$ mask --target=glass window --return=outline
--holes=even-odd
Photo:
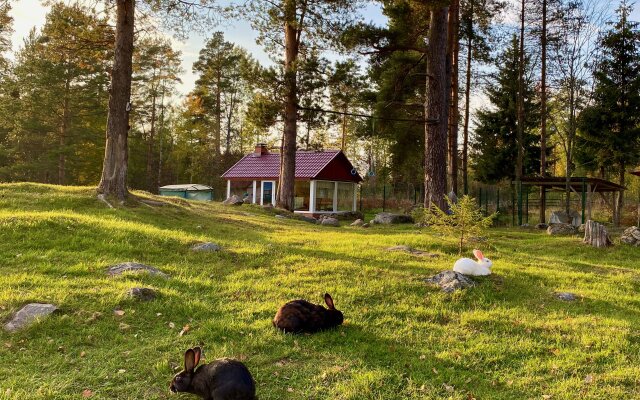
[[[316,181],[316,200],[315,211],[333,211],[333,202],[335,183],[328,181]]]
[[[295,195],[294,210],[299,211],[308,211],[310,204],[310,181],[295,181]]]
[[[338,182],[338,192],[337,211],[352,211],[353,207],[354,184],[350,183]]]

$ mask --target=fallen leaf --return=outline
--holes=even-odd
[[[118,374],[122,374],[126,373],[126,370],[124,369],[119,369],[118,372]]]
[[[450,385],[448,385],[445,383],[443,383],[443,388],[448,392],[453,392],[454,390],[454,386]]]
[[[288,390],[287,391],[291,393],[292,392],[294,392],[294,389],[290,387],[286,389]]]
[[[124,310],[117,309],[113,311],[116,316],[122,316],[126,313],[125,312]]]
[[[426,355],[420,355],[419,359],[422,360],[426,359]]]
[[[542,395],[543,400],[548,400],[552,398],[552,395]]]
[[[119,325],[119,329],[122,330],[126,330],[130,328],[130,325],[124,323],[120,323]]]
[[[80,357],[85,357],[86,356],[86,352],[84,351],[83,350],[80,354]]]
[[[185,325],[182,329],[179,334],[179,336],[182,336],[187,333],[190,329],[190,325],[188,324],[186,325]]]
[[[169,322],[168,326],[169,326],[170,329],[174,329],[175,328],[175,324],[173,322]]]
[[[91,390],[87,389],[84,389],[82,393],[82,397],[87,398],[91,397],[93,396],[93,392]]]
[[[432,368],[432,370],[434,374],[438,374],[438,370],[437,372],[436,368]]]
[[[587,375],[584,380],[584,381],[586,384],[590,384],[593,383],[594,379],[593,375]]]
[[[12,347],[12,343],[8,342],[5,342],[4,345],[6,348],[10,348]]]

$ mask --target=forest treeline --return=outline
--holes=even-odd
[[[637,23],[631,20],[632,6],[624,1],[615,5],[599,0],[461,0],[425,2],[410,0],[357,1],[285,0],[275,2],[245,1],[223,7],[211,0],[193,3],[172,1],[137,2],[135,30],[131,30],[130,83],[115,76],[129,65],[118,49],[126,49],[126,22],[133,24],[133,0],[118,0],[108,9],[96,9],[82,2],[51,2],[44,26],[32,30],[17,48],[12,48],[11,1],[0,0],[0,180],[92,185],[123,173],[128,187],[156,192],[159,185],[192,182],[221,187],[220,174],[259,142],[266,142],[284,154],[279,204],[286,207],[291,195],[291,154],[297,149],[342,148],[368,178],[365,183],[422,186],[426,202],[441,203],[444,192],[467,193],[471,181],[494,183],[530,176],[593,175],[626,184],[626,173],[637,164],[640,151],[640,36]],[[191,70],[198,77],[194,88],[184,96],[177,92],[183,72],[182,56],[169,39],[170,34],[182,36],[204,20],[207,40]],[[215,28],[216,17],[248,21],[272,62],[265,65]],[[382,8],[387,24],[367,22],[362,10],[373,3]],[[124,110],[116,110],[114,90],[130,99]],[[112,117],[121,111],[126,119],[108,121],[110,109]],[[124,171],[115,167],[124,159],[128,162]]]

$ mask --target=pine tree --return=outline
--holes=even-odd
[[[595,80],[595,88],[593,96],[593,104],[580,113],[579,122],[580,134],[583,154],[587,153],[594,162],[588,168],[592,170],[614,165],[617,170],[620,185],[625,186],[625,170],[640,160],[640,39],[639,23],[628,20],[633,8],[624,1],[617,10],[618,19],[609,31],[602,36],[600,43],[603,55],[597,66],[594,76]],[[620,223],[620,212],[623,206],[623,192],[618,197],[617,214],[613,217],[616,224]]]
[[[477,115],[477,125],[473,138],[472,167],[478,180],[482,182],[495,182],[505,179],[515,179],[515,171],[513,167],[517,161],[517,135],[518,123],[517,106],[519,66],[519,46],[518,37],[513,36],[510,46],[496,59],[498,70],[491,76],[492,81],[487,87],[486,92],[492,107],[480,110]],[[537,171],[539,163],[539,153],[538,140],[536,129],[539,123],[539,115],[533,83],[530,79],[524,79],[524,110],[525,118],[523,128],[524,167],[523,172],[527,174]],[[530,76],[531,67],[530,56],[525,56],[524,77]]]

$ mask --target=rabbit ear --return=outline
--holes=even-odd
[[[185,371],[189,372],[193,372],[194,369],[196,365],[195,358],[196,358],[195,353],[193,349],[189,349],[185,352],[185,356],[184,363]]]
[[[329,309],[335,309],[334,303],[332,297],[327,293],[325,293],[324,298],[327,305]]]
[[[194,360],[194,367],[198,365],[201,357],[201,348],[199,347],[194,347],[193,349],[195,357]]]
[[[473,252],[476,258],[480,261],[482,261],[484,258],[483,254],[480,250],[474,249]]]

